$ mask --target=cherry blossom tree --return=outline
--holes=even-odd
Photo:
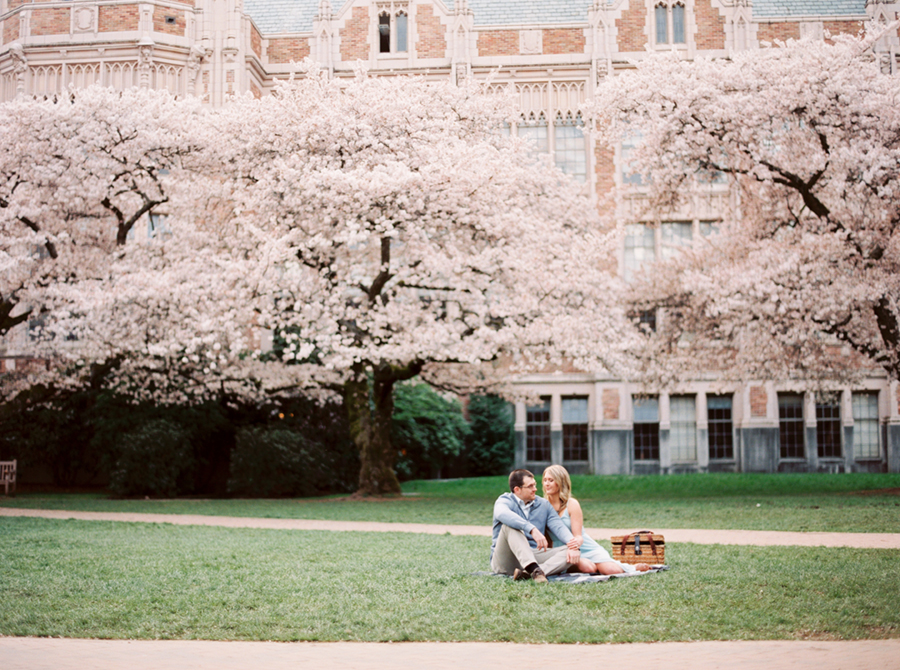
[[[657,264],[632,286],[637,309],[662,309],[656,334],[649,338],[649,356],[666,361],[679,376],[717,368],[721,374],[770,378],[838,378],[879,367],[895,379],[900,373],[900,236],[900,190],[900,77],[884,74],[872,48],[886,31],[876,27],[863,37],[833,36],[823,41],[805,40],[734,54],[729,59],[684,61],[674,54],[649,55],[630,70],[605,81],[587,107],[606,141],[614,145],[627,133],[641,136],[630,166],[643,177],[645,201],[658,220],[670,220],[712,182],[728,180],[733,197],[716,236],[706,238],[672,262]]]
[[[179,101],[166,92],[135,89],[119,92],[97,86],[52,99],[39,100],[22,98],[0,105],[0,324],[0,335],[49,309],[55,300],[65,301],[63,287],[87,279],[103,278],[116,250],[121,250],[137,222],[169,200],[171,186],[182,170],[183,159],[196,150],[199,105],[192,101]]]
[[[169,197],[168,235],[122,245],[102,271],[72,284],[56,282],[47,332],[73,334],[70,343],[49,342],[72,363],[66,375],[87,374],[92,364],[109,366],[106,383],[137,396],[184,403],[212,395],[256,400],[294,394],[330,394],[342,397],[361,456],[359,490],[363,495],[399,492],[390,433],[395,385],[416,376],[445,391],[497,390],[518,372],[564,365],[584,370],[625,370],[638,340],[616,297],[622,292],[612,267],[615,239],[601,231],[596,211],[577,184],[533,155],[528,145],[502,130],[515,113],[511,96],[472,81],[461,86],[406,77],[335,79],[307,64],[298,78],[280,85],[272,96],[239,98],[203,116],[202,130],[192,126],[186,138],[169,130],[176,153],[163,197]],[[185,167],[183,148],[192,152],[190,169]],[[137,212],[141,198],[132,198],[132,212]]]
[[[593,208],[576,184],[554,169],[540,163],[519,140],[501,132],[513,113],[510,96],[487,93],[487,85],[470,82],[461,86],[406,77],[332,79],[308,64],[305,76],[280,87],[274,95],[257,100],[245,97],[224,108],[218,131],[227,141],[222,160],[232,171],[234,244],[242,249],[245,294],[254,296],[255,324],[276,334],[281,371],[305,377],[340,394],[348,411],[352,433],[361,454],[360,493],[377,494],[399,491],[389,430],[396,383],[418,376],[445,391],[493,388],[515,371],[568,362],[586,370],[624,367],[633,335],[616,301],[618,279],[610,272],[611,238],[601,234]]]

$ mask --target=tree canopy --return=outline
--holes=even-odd
[[[668,220],[717,179],[731,182],[733,196],[717,235],[707,239],[672,262],[660,264],[632,287],[638,309],[664,308],[649,347],[650,355],[671,365],[668,372],[682,376],[703,366],[725,375],[777,378],[835,379],[879,368],[895,379],[900,371],[900,238],[897,233],[900,222],[900,78],[884,73],[871,48],[881,34],[876,31],[860,37],[841,35],[822,40],[791,41],[768,48],[732,54],[730,58],[685,61],[672,54],[651,55],[635,64],[634,69],[604,81],[588,108],[608,142],[619,142],[624,133],[639,131],[640,141],[631,158],[657,220]]]
[[[194,101],[178,101],[167,93],[137,88],[121,92],[93,86],[58,99],[41,100],[21,98],[3,105],[0,129],[0,334],[48,310],[67,285],[104,277],[117,247],[123,247],[136,224],[167,201],[185,159],[195,152],[202,138],[196,136],[199,104]]]
[[[48,350],[78,364],[106,364],[109,384],[140,396],[182,401],[214,394],[247,398],[324,391],[342,397],[361,456],[360,492],[398,492],[390,430],[395,383],[418,376],[443,390],[497,389],[512,373],[566,362],[588,370],[624,369],[636,340],[618,302],[618,280],[610,267],[615,239],[601,233],[595,210],[581,188],[558,170],[540,162],[520,139],[503,134],[502,127],[516,113],[510,96],[475,81],[459,85],[407,77],[335,79],[307,64],[303,76],[281,84],[272,96],[239,98],[222,108],[202,111],[180,142],[190,150],[191,170],[180,169],[168,203],[153,210],[166,214],[166,234],[121,245],[99,272],[58,297],[47,332],[70,335],[65,345],[48,340]],[[148,132],[159,132],[156,122],[147,118]]]

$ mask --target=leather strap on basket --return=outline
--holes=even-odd
[[[634,551],[635,555],[642,555],[642,551],[640,545],[640,535],[646,535],[650,545],[652,554],[657,556],[657,550],[652,531],[643,530],[632,533],[624,537],[621,546],[621,555],[625,556],[625,548],[628,543],[630,538],[634,537]]]

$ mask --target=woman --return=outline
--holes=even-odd
[[[629,565],[615,561],[605,549],[583,532],[583,512],[577,500],[571,497],[571,479],[566,469],[560,465],[550,465],[542,474],[543,496],[554,508],[575,537],[581,552],[581,560],[577,567],[580,572],[608,575],[637,572],[644,572],[650,570],[650,566],[646,564]],[[562,546],[562,542],[551,534],[554,546]]]

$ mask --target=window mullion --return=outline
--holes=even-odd
[[[397,40],[396,17],[396,13],[394,8],[392,4],[390,14],[390,38],[391,42],[390,47],[390,53],[397,53]]]

